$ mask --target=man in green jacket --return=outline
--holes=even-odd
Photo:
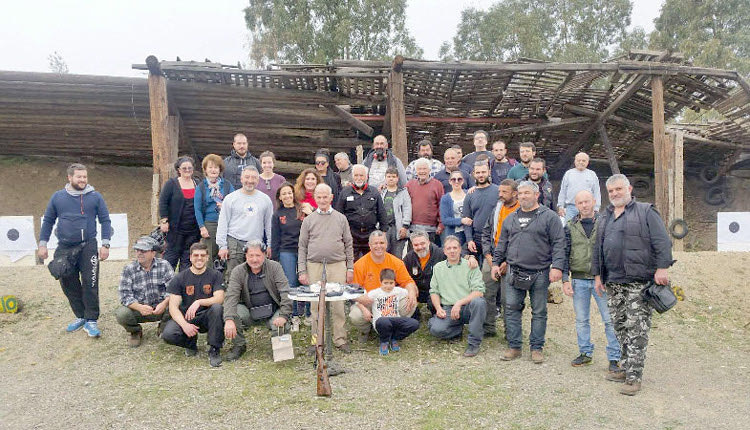
[[[245,262],[235,267],[230,274],[224,302],[224,326],[225,338],[233,340],[233,346],[226,358],[228,362],[236,360],[246,352],[246,341],[243,331],[251,325],[265,324],[272,333],[282,329],[287,332],[292,312],[292,301],[288,298],[289,288],[288,281],[279,262],[265,259],[264,245],[258,240],[251,240],[245,246]]]

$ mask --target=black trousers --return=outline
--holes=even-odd
[[[215,304],[208,308],[203,307],[197,312],[195,318],[187,322],[197,326],[200,333],[207,333],[207,341],[208,345],[218,348],[222,347],[224,339],[223,306],[220,304]],[[162,339],[167,343],[189,349],[197,349],[198,334],[192,337],[188,337],[177,323],[171,318],[165,325],[162,335]]]
[[[74,314],[78,318],[83,318],[89,320],[97,320],[100,314],[98,289],[99,271],[98,248],[96,239],[91,239],[84,245],[75,262],[75,271],[71,276],[60,278],[60,284]],[[54,254],[55,258],[61,255],[70,254],[75,247],[69,247],[59,244]]]
[[[375,326],[381,343],[388,342],[392,340],[402,340],[418,329],[419,325],[419,321],[409,317],[382,317],[377,319]]]
[[[167,248],[164,254],[164,259],[168,261],[175,271],[178,271],[177,263],[179,263],[179,272],[190,267],[189,252],[190,246],[201,239],[199,231],[187,233],[179,232],[179,231],[174,234],[173,239],[167,244]]]
[[[354,262],[360,258],[369,252],[370,252],[369,245],[369,237],[358,237],[353,235],[353,240]]]

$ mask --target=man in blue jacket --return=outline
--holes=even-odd
[[[99,314],[98,281],[99,276],[99,262],[108,259],[112,229],[107,206],[102,196],[87,181],[87,170],[84,165],[76,163],[69,166],[67,170],[68,185],[53,194],[44,214],[38,250],[38,255],[42,260],[48,257],[47,244],[56,220],[58,224],[56,230],[58,245],[54,255],[55,259],[67,256],[72,270],[60,277],[60,283],[64,293],[68,299],[76,319],[67,326],[66,331],[73,332],[83,328],[90,337],[99,337],[101,333],[97,325]],[[97,217],[102,227],[102,246],[97,250],[97,237],[96,222]]]

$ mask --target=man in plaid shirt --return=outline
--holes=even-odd
[[[166,285],[174,275],[171,265],[165,260],[156,257],[156,252],[159,247],[158,242],[149,236],[142,236],[135,244],[136,260],[126,265],[123,270],[118,289],[122,306],[116,310],[116,319],[130,334],[128,341],[129,346],[138,347],[142,340],[142,329],[140,323],[160,321],[159,328],[161,328],[161,322],[169,317],[168,306],[168,295],[166,291]]]

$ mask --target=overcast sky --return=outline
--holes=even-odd
[[[132,63],[143,63],[148,55],[155,54],[159,59],[174,60],[177,55],[183,60],[210,60],[234,65],[239,61],[246,62],[248,38],[242,11],[248,0],[223,0],[212,2],[204,0],[107,0],[29,1],[5,1],[0,16],[0,70],[34,71],[49,72],[48,56],[56,51],[65,59],[71,73],[129,76],[141,76],[145,73],[131,70]],[[459,22],[461,10],[470,6],[486,10],[495,0],[408,0],[407,25],[424,51],[426,59],[437,59],[439,47],[443,41],[451,39]],[[632,25],[644,27],[647,31],[653,30],[653,19],[657,17],[663,0],[634,0]]]

